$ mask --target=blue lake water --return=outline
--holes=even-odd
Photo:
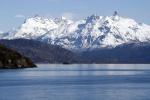
[[[0,100],[150,100],[150,65],[115,65],[111,64],[109,65],[44,65],[40,64],[38,68],[28,69],[6,70],[0,70]]]

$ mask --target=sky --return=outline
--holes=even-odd
[[[108,16],[112,15],[114,11],[118,11],[119,15],[129,17],[134,19],[138,22],[141,23],[145,23],[150,25],[150,0],[0,0],[0,31],[5,31],[5,32],[18,27],[23,23],[26,18],[31,17],[35,15],[43,16],[52,18],[54,17],[58,17],[62,16],[66,17],[70,19],[77,20],[85,18],[90,15],[95,14],[103,16]]]

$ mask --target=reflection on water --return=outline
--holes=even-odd
[[[29,69],[7,70],[0,70],[0,100],[112,100],[150,100],[149,94],[150,92],[150,65],[94,65],[44,65],[40,64],[38,68]]]

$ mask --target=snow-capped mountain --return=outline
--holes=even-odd
[[[32,18],[28,18],[17,30],[11,32],[6,36],[1,38],[6,39],[16,39],[20,38],[27,39],[33,39],[38,40],[52,44],[61,46],[68,49],[81,49],[94,48],[111,47],[115,47],[119,45],[124,43],[137,42],[149,42],[150,40],[150,26],[145,24],[138,23],[134,20],[129,18],[119,16],[115,11],[115,14],[111,16],[101,16],[93,15],[88,17],[83,20],[75,21],[69,20],[63,17],[59,18],[51,19],[36,16]]]

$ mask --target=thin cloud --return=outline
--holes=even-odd
[[[17,14],[16,16],[15,14],[15,18],[25,18],[25,16],[21,14]]]

